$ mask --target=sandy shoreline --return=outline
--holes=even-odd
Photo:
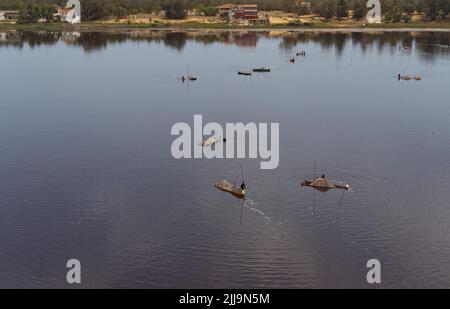
[[[219,28],[197,27],[160,27],[122,26],[111,26],[100,24],[84,24],[72,26],[60,25],[41,26],[27,25],[22,26],[14,25],[0,25],[0,31],[42,31],[65,32],[105,32],[138,31],[151,31],[190,32],[204,33],[219,32],[273,32],[300,33],[309,33],[313,32],[320,33],[333,33],[343,32],[364,33],[387,32],[450,32],[450,28],[428,27],[421,28],[419,27],[406,27],[402,28],[396,27],[363,27],[319,27],[297,28],[270,27],[266,28]]]

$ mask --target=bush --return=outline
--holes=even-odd
[[[385,14],[385,22],[388,23],[398,23],[402,21],[402,14],[398,6],[396,6],[393,8]]]
[[[186,11],[187,7],[187,1],[185,0],[172,0],[162,6],[163,10],[165,10],[165,14],[166,18],[171,19],[184,19],[187,15]]]
[[[365,4],[366,3],[361,0],[355,0],[353,4],[353,14],[352,18],[356,20],[360,20],[361,19],[367,14],[367,10]]]
[[[210,6],[202,6],[200,9],[200,10],[204,15],[205,16],[215,16],[217,15],[219,10],[217,8]]]
[[[411,16],[409,15],[404,15],[401,17],[401,21],[405,23],[410,23],[411,21]]]
[[[291,21],[287,23],[287,26],[292,27],[296,27],[305,25],[301,22],[297,21]]]

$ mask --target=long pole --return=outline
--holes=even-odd
[[[314,177],[313,181],[317,180],[316,179],[316,169],[317,163],[316,165],[317,161],[315,159],[314,166]]]

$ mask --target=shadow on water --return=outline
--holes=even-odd
[[[60,32],[38,31],[16,31],[0,32],[0,47],[10,46],[21,49],[27,46],[34,48],[44,45],[51,46],[61,42],[67,45],[80,47],[87,53],[103,50],[111,45],[132,42],[162,43],[166,46],[177,51],[182,51],[188,42],[192,41],[206,45],[210,45],[215,43],[230,44],[243,48],[255,48],[260,40],[276,37],[280,38],[279,48],[288,52],[293,51],[299,45],[311,42],[319,44],[324,51],[333,49],[338,57],[342,55],[345,46],[350,42],[355,47],[359,47],[364,54],[368,49],[374,47],[380,50],[387,48],[397,50],[399,46],[414,46],[420,52],[420,57],[430,61],[439,56],[447,56],[450,52],[450,34],[446,33],[430,32],[388,32],[384,33],[338,32],[321,33],[315,32],[297,33],[289,32],[273,34],[269,31],[253,32],[235,32],[231,31],[209,32],[179,32],[144,30],[139,31],[105,32]]]

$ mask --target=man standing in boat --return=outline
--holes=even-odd
[[[246,187],[245,182],[242,182],[241,186],[240,187],[241,190],[244,195],[246,192]]]

